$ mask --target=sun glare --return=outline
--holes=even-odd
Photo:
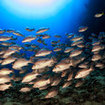
[[[7,10],[10,11],[16,15],[21,16],[27,18],[27,17],[30,18],[43,18],[48,17],[54,15],[60,11],[65,5],[66,7],[66,4],[70,1],[72,0],[2,0],[2,3]]]
[[[55,1],[56,0],[18,0],[16,1],[22,5],[29,6],[44,6],[53,4]]]

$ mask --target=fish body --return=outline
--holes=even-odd
[[[24,37],[24,35],[18,32],[13,32],[14,35],[20,36]]]
[[[25,37],[27,38],[23,39],[22,43],[28,42],[32,42],[31,41],[36,39],[36,37]]]
[[[22,83],[25,83],[30,82],[35,79],[36,79],[39,74],[31,73],[28,74],[23,78]]]
[[[31,62],[30,61],[23,58],[20,58],[16,60],[13,64],[12,68],[18,70],[22,68],[23,67],[29,65],[27,64]]]
[[[75,49],[72,47],[66,47],[64,51],[64,53],[68,53],[72,51],[73,50]]]
[[[12,37],[4,36],[0,36],[0,41],[7,41],[11,39],[12,39]]]
[[[42,36],[42,39],[46,39],[50,38],[50,36],[46,34]]]
[[[9,49],[7,50],[6,50],[3,56],[3,58],[6,58],[10,56],[16,52],[17,52],[17,50]]]
[[[73,64],[69,63],[61,62],[57,64],[52,71],[57,73],[60,72],[65,71],[63,70],[69,69],[69,67]]]
[[[72,41],[77,41],[83,39],[83,37],[81,36],[77,36],[79,37],[75,37],[70,40]]]
[[[55,97],[58,93],[57,89],[53,89],[55,90],[50,90],[45,97],[46,98],[50,98]]]
[[[32,89],[28,87],[23,87],[25,88],[22,88],[18,91],[23,92],[28,92]]]
[[[35,30],[35,29],[26,28],[25,30],[29,32],[31,32]]]
[[[94,15],[95,18],[99,18],[103,16],[104,14],[104,12],[100,13],[98,13]]]
[[[4,91],[8,89],[9,89],[9,87],[13,86],[10,84],[3,84],[1,85],[0,86],[0,91]]]
[[[0,76],[0,84],[4,84],[8,82],[11,82],[11,78],[8,76]]]
[[[51,54],[52,51],[47,50],[43,49],[39,50],[35,55],[36,57],[45,56]]]
[[[40,79],[38,80],[34,83],[33,88],[40,88],[45,86],[49,84],[50,84],[50,79]]]
[[[93,69],[91,66],[89,69],[83,69],[78,72],[77,73],[75,77],[75,79],[82,78],[84,78],[90,74],[91,71],[92,73]]]
[[[81,49],[76,49],[78,50],[75,50],[70,53],[70,57],[74,57],[79,55],[83,52],[82,51]]]
[[[14,71],[7,69],[9,68],[2,68],[0,71],[0,77],[2,75],[3,76],[8,75]]]
[[[86,26],[80,26],[78,30],[80,32],[84,32],[89,28]]]
[[[0,34],[4,34],[5,32],[5,30],[0,29]]]
[[[14,62],[17,58],[10,56],[6,58],[2,61],[1,65],[6,65]]]
[[[92,52],[94,52],[99,51],[105,48],[104,47],[104,46],[99,45],[95,45],[94,47],[93,45]]]
[[[37,34],[41,33],[45,33],[44,32],[49,30],[49,28],[43,28],[41,29],[40,29],[36,32]]]
[[[72,83],[71,81],[68,81],[64,83],[62,87],[62,88],[66,88],[70,86]]]
[[[52,57],[51,59],[47,58],[44,58],[40,59],[34,63],[33,67],[31,68],[34,69],[42,69],[43,68],[52,66],[55,62],[55,61]]]
[[[58,38],[62,38],[61,37],[60,35],[54,35],[54,37]]]

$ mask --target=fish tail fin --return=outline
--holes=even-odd
[[[30,61],[28,62],[33,64],[34,62],[34,60],[32,56],[29,60]]]
[[[56,63],[57,61],[57,59],[53,56],[50,58],[55,61]]]
[[[90,69],[90,71],[93,71],[94,69],[93,64],[91,64]]]

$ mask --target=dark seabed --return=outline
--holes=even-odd
[[[105,0],[43,0],[0,0],[0,105],[105,105]]]

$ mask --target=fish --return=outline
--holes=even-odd
[[[11,74],[9,73],[14,73],[12,72],[14,71],[7,68],[4,68],[0,69],[0,76],[5,76]]]
[[[93,16],[96,18],[99,18],[103,16],[104,14],[104,12],[99,12],[101,13],[97,13]]]
[[[2,59],[1,65],[6,65],[14,62],[17,58],[10,56],[8,57],[3,60]]]
[[[21,70],[22,67],[26,66],[30,63],[32,62],[29,60],[27,60],[23,58],[20,58],[16,60],[13,64],[12,68],[17,70]]]
[[[60,35],[54,35],[54,37],[58,38],[62,38],[61,37]]]
[[[34,36],[27,36],[27,37],[19,32],[13,31],[11,30],[7,32],[8,34],[11,33],[11,34],[15,33],[17,34],[16,38],[13,36],[5,35],[1,35],[0,48],[0,66],[1,64],[0,73],[0,91],[5,91],[4,93],[8,91],[7,89],[15,88],[17,88],[16,90],[25,94],[24,92],[29,92],[33,91],[33,89],[37,90],[38,88],[38,92],[42,92],[44,91],[48,92],[44,95],[44,98],[51,98],[55,97],[60,89],[65,89],[70,87],[71,89],[72,85],[77,88],[83,85],[83,84],[86,77],[86,82],[88,82],[87,76],[94,71],[98,70],[102,71],[105,67],[105,52],[104,54],[105,46],[105,32],[101,32],[98,34],[93,34],[95,33],[90,34],[86,41],[84,35],[72,33],[67,33],[65,37],[66,37],[66,41],[62,42],[62,40],[56,40],[57,37],[59,39],[63,37],[59,35],[55,35],[55,40],[53,40],[47,39],[51,37],[49,34],[41,34],[47,31],[47,27],[44,31],[39,29],[36,33],[38,34]],[[24,42],[30,42],[36,39],[38,43],[38,44],[34,42],[28,44]],[[86,30],[83,26],[80,32],[85,32],[88,28]],[[18,39],[18,35],[23,36],[22,41]],[[32,30],[31,29],[27,29],[27,31],[31,32]],[[50,46],[50,43],[52,48],[46,48]],[[15,71],[17,72],[19,73],[15,73]],[[19,43],[16,42],[19,41]],[[23,44],[18,44],[21,43]]]
[[[44,34],[43,36],[42,34],[42,39],[47,39],[51,37],[52,36],[50,36],[46,34]]]
[[[27,87],[24,87],[19,90],[21,92],[27,92],[31,91],[31,88]]]
[[[28,28],[24,29],[29,32],[35,31],[34,27],[33,29]]]
[[[85,60],[85,57],[82,55],[77,56],[72,58],[71,59],[70,57],[71,61],[72,66],[76,67],[77,65]]]
[[[50,79],[51,81],[51,86],[56,86],[61,82],[61,78],[57,76],[55,76]]]
[[[49,30],[49,28],[42,28],[40,29],[35,33],[39,34],[40,33],[44,33],[44,32]]]
[[[98,63],[94,66],[99,68],[102,69],[105,67],[105,65],[104,64],[100,62],[101,63]]]
[[[55,47],[54,50],[56,52],[63,50],[62,49],[58,47]]]
[[[66,47],[64,51],[64,53],[68,53],[74,50],[74,48],[72,47]]]
[[[0,76],[0,84],[4,84],[10,82],[11,82],[11,78],[8,76]]]
[[[77,79],[81,78],[85,78],[87,76],[94,70],[92,66],[88,69],[82,69],[78,71],[74,78]]]
[[[34,83],[33,88],[40,88],[45,86],[49,84],[50,84],[50,79],[44,79],[43,78],[36,80]]]
[[[75,85],[75,87],[81,87],[79,86],[83,85],[84,81],[78,81]]]
[[[31,41],[36,39],[36,37],[33,37],[29,36],[25,38],[24,38],[22,42],[23,43],[27,42],[31,42]]]
[[[15,42],[2,42],[1,44],[0,42],[1,45],[5,46],[9,46],[15,44]]]
[[[23,77],[22,83],[25,83],[30,82],[35,79],[36,79],[39,74],[36,73],[36,74],[32,72],[33,73],[30,73],[24,76],[24,79]]]
[[[39,48],[39,46],[34,44],[32,44],[31,47],[34,48]]]
[[[6,30],[7,33],[11,33],[16,32],[14,30],[10,29]]]
[[[100,45],[94,45],[92,48],[92,52],[94,52],[99,51],[104,49],[104,46]]]
[[[6,50],[2,57],[5,58],[6,58],[17,52],[17,50],[9,49],[7,50]]]
[[[71,81],[73,78],[73,72],[70,72],[68,76],[67,81]]]
[[[78,30],[80,32],[84,32],[89,28],[86,26],[80,26]]]
[[[0,34],[4,34],[5,32],[5,30],[0,29]]]
[[[32,69],[41,69],[46,67],[50,67],[57,61],[53,58],[49,59],[50,58],[42,58],[38,60],[37,60],[32,67]]]
[[[8,48],[14,50],[18,51],[22,49],[22,47],[18,45],[13,45]]]
[[[28,71],[23,69],[19,71],[19,74],[24,74]]]
[[[5,49],[4,51],[0,51],[0,55],[3,55],[5,53]]]
[[[12,86],[11,82],[10,84],[1,84],[0,87],[0,91],[4,91],[8,89]]]
[[[53,52],[45,49],[42,49],[38,51],[35,55],[35,57],[45,56],[51,54]]]
[[[81,49],[78,49],[74,50],[70,53],[69,57],[74,57],[80,55],[83,51]]]
[[[92,38],[96,38],[98,36],[94,33],[91,33]]]
[[[44,90],[48,88],[48,86],[43,86],[45,87],[40,87],[39,90]]]
[[[24,37],[24,35],[19,32],[13,32],[14,36],[15,35]]]
[[[94,54],[92,57],[92,61],[97,61],[101,59],[102,59],[101,55],[97,54]]]
[[[37,38],[39,38],[43,36],[42,34],[39,34],[35,35]]]
[[[92,42],[92,44],[93,46],[98,45],[100,45],[100,41],[95,41],[97,42]]]
[[[63,71],[69,69],[70,65],[71,66],[73,65],[70,63],[60,62],[56,65],[55,66],[52,71],[58,73]]]
[[[56,41],[51,41],[51,44],[56,44],[60,42],[60,40]]]
[[[71,38],[76,34],[73,33],[66,33],[67,38]]]
[[[51,89],[47,94],[45,97],[46,98],[50,98],[54,97],[58,94],[58,90],[56,89]]]
[[[64,83],[62,87],[62,88],[66,88],[70,86],[72,83],[71,81],[68,81]]]
[[[82,43],[81,43],[76,46],[79,48],[84,48],[86,46]]]
[[[73,41],[71,45],[71,46],[75,46],[79,44],[82,44],[84,42],[81,40],[77,41]]]
[[[0,36],[0,41],[7,41],[12,39],[14,37],[10,36],[12,37],[4,36]]]
[[[67,75],[68,71],[66,70],[62,72],[61,77],[65,77]]]
[[[90,66],[86,63],[83,63],[78,66],[80,68],[88,68]]]
[[[82,40],[84,38],[82,36],[78,36],[73,38],[72,37],[71,41],[75,41]]]

